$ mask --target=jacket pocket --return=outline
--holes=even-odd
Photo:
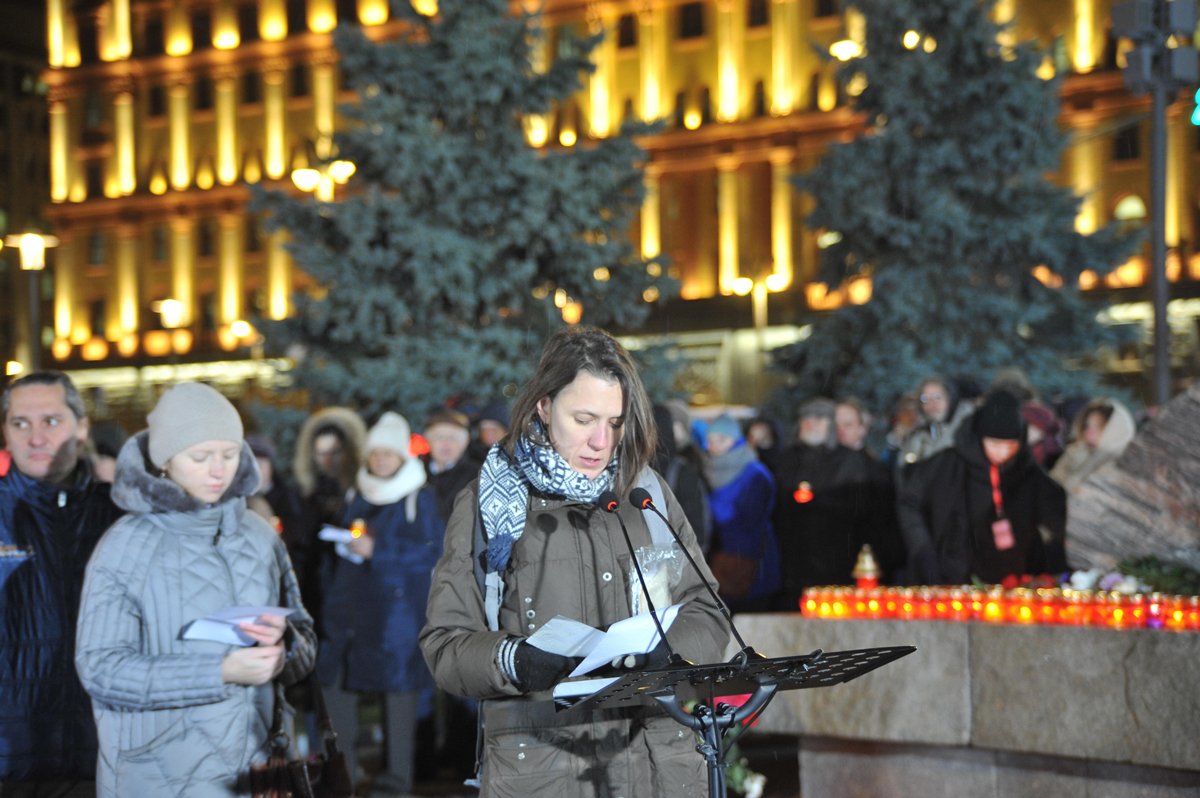
[[[541,794],[557,785],[560,789],[573,779],[572,739],[569,735],[543,731],[527,730],[500,734],[490,737],[485,744],[483,782],[484,794],[498,797],[528,798]]]
[[[185,735],[183,719],[178,718],[146,743],[118,753],[114,776],[117,794],[123,796],[146,795],[169,795],[176,790],[167,774],[163,771],[164,760],[169,757],[166,751]],[[181,772],[186,772],[186,762],[171,762],[170,765],[182,768]]]

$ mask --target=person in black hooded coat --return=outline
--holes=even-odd
[[[1018,399],[1005,391],[991,393],[970,422],[962,425],[955,434],[954,446],[909,467],[898,493],[898,516],[907,547],[912,581],[923,584],[964,584],[975,578],[987,583],[998,583],[1011,574],[1040,573],[1065,569],[1063,549],[1066,515],[1065,493],[1035,461],[1026,443]],[[1053,544],[1044,546],[1038,527],[1046,527]]]

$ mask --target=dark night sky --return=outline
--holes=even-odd
[[[45,59],[45,0],[0,0],[0,51],[11,53],[20,53],[41,59]]]

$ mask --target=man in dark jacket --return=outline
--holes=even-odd
[[[0,451],[0,674],[0,791],[4,796],[34,794],[81,796],[94,794],[97,744],[90,704],[74,668],[75,625],[85,566],[98,538],[120,514],[110,499],[108,485],[94,481],[85,449],[89,428],[82,400],[69,378],[58,372],[35,372],[13,382],[0,399],[6,449]]]
[[[1004,391],[994,391],[969,421],[956,430],[954,446],[907,468],[898,494],[898,514],[907,546],[912,580],[924,584],[964,584],[973,578],[997,584],[1010,574],[1032,574],[1065,569],[1063,550],[1066,510],[1065,492],[1040,468],[1027,447],[1018,399]],[[1047,549],[1038,528],[1044,528],[1054,543]]]
[[[776,532],[780,546],[784,583],[784,610],[795,610],[803,589],[817,585],[853,583],[852,572],[858,553],[868,543],[885,573],[890,575],[903,561],[903,552],[895,522],[893,489],[886,471],[873,462],[865,451],[856,451],[837,444],[834,402],[820,397],[805,403],[800,409],[797,441],[780,455],[776,472],[778,492],[776,508]]]
[[[425,463],[429,483],[436,496],[440,515],[443,522],[449,519],[457,494],[478,476],[481,465],[480,461],[472,457],[468,449],[470,441],[470,421],[465,415],[453,409],[444,408],[433,412],[426,421],[424,434],[430,446],[430,451]]]

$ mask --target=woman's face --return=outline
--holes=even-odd
[[[167,477],[177,484],[189,495],[204,503],[213,503],[219,500],[232,483],[238,469],[242,447],[242,442],[212,440],[198,443],[185,449],[171,458],[164,467]]]
[[[367,454],[367,469],[370,474],[379,478],[389,478],[395,475],[403,465],[406,460],[400,454],[390,449],[382,447],[374,447]]]
[[[1103,432],[1107,424],[1107,420],[1101,412],[1091,412],[1085,418],[1082,433],[1082,437],[1085,443],[1089,448],[1094,449],[1098,446]]]
[[[538,404],[538,414],[547,429],[553,447],[572,469],[592,479],[598,477],[609,464],[620,440],[624,423],[623,392],[619,382],[580,371],[573,381],[562,389],[554,398],[544,397]]]

